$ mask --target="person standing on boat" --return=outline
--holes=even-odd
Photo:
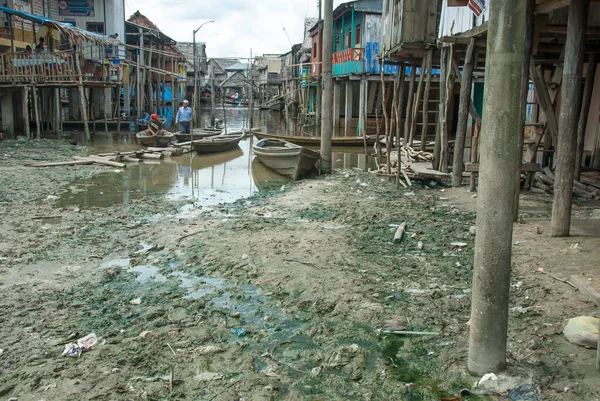
[[[176,117],[176,122],[179,126],[180,133],[185,134],[190,134],[190,128],[193,115],[192,109],[189,107],[189,103],[188,99],[183,101],[183,106],[179,108]]]

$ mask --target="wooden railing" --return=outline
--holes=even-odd
[[[365,56],[365,48],[350,48],[348,49],[334,53],[332,62],[334,65],[353,61],[363,61]]]
[[[6,53],[0,55],[0,82],[44,83],[51,83],[78,82],[80,73],[77,69],[77,64],[75,58],[80,56],[74,51],[65,51],[67,52],[18,53]],[[96,80],[93,74],[87,74],[83,73],[83,81]]]

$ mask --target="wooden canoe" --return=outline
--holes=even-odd
[[[253,146],[253,151],[259,160],[265,165],[280,174],[289,177],[293,180],[296,180],[312,169],[320,159],[320,153],[316,151],[285,141],[270,138],[268,139],[262,139]]]
[[[320,146],[321,139],[317,137],[305,136],[290,136],[270,134],[259,132],[253,134],[259,139],[276,139],[293,143],[299,145]],[[332,137],[332,146],[364,146],[364,141],[362,137]],[[367,136],[367,144],[370,145],[374,144],[376,140],[375,136]]]
[[[238,147],[239,142],[244,138],[244,133],[239,135],[224,135],[214,136],[203,139],[196,141],[195,139],[192,145],[197,153],[198,154],[207,154],[227,151]]]
[[[219,135],[221,134],[223,130],[194,129],[193,132],[194,140]],[[186,134],[178,132],[175,135],[178,142],[186,142],[191,141],[191,134]]]
[[[162,135],[150,136],[144,131],[136,133],[136,137],[140,145],[150,147],[158,147],[162,148],[167,147],[169,143],[175,139],[175,134],[164,130]]]

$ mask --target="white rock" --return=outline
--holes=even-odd
[[[472,235],[476,235],[476,226],[471,226],[469,229],[469,233]]]
[[[142,299],[141,298],[137,298],[130,301],[131,306],[132,305],[140,305],[142,301]]]
[[[489,373],[482,376],[482,378],[476,383],[475,387],[477,387],[486,382],[491,380],[492,381],[496,381],[498,380],[497,376],[493,373]]]

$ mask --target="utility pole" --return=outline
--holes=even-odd
[[[197,32],[206,24],[210,23],[214,23],[214,20],[203,22],[197,29],[193,30],[193,42],[194,74],[194,81],[193,106],[192,104],[193,110],[193,125],[192,129],[197,126],[198,118],[198,113],[199,115],[198,108],[199,101],[197,93],[199,92],[198,82],[197,53],[196,41],[195,37]]]
[[[322,77],[322,91],[321,128],[321,172],[327,174],[331,172],[332,168],[332,152],[331,154],[333,128],[332,121],[332,57],[333,35],[333,0],[325,0],[323,31],[322,39],[323,43],[323,53],[322,64],[323,68]]]
[[[320,137],[321,135],[321,118],[322,96],[322,81],[321,76],[322,68],[322,64],[317,63],[313,64],[313,68],[315,68],[318,73],[317,76],[317,97],[315,115],[315,136]],[[318,8],[319,10],[317,26],[318,26],[318,33],[317,48],[318,60],[322,60],[322,32],[322,0],[318,0]]]
[[[249,128],[250,132],[252,132],[253,122],[253,85],[252,64],[252,49],[250,49],[249,69],[250,79],[250,85],[249,94],[248,105],[249,111],[248,109],[249,115]]]
[[[586,25],[588,16],[589,0],[573,0],[570,1],[565,49],[562,91],[563,95],[558,122],[558,134],[556,151],[557,165],[555,174],[556,178],[554,186],[554,198],[551,225],[551,236],[556,237],[569,236],[570,232],[571,215],[573,195],[573,185],[577,147],[577,130],[581,104],[581,88],[584,54],[584,42]]]
[[[518,126],[514,121],[520,114],[520,100],[522,67],[524,60],[525,4],[524,0],[492,0],[490,4],[484,100],[479,187],[477,205],[477,230],[472,291],[471,320],[468,362],[468,368],[471,373],[479,375],[505,370],[506,364],[507,334],[513,224],[513,211],[517,154]]]
[[[214,77],[214,68],[211,64],[211,66],[209,66],[209,71],[211,83],[211,123],[214,128],[215,125],[215,118],[216,120],[215,111],[215,99],[216,93]]]

